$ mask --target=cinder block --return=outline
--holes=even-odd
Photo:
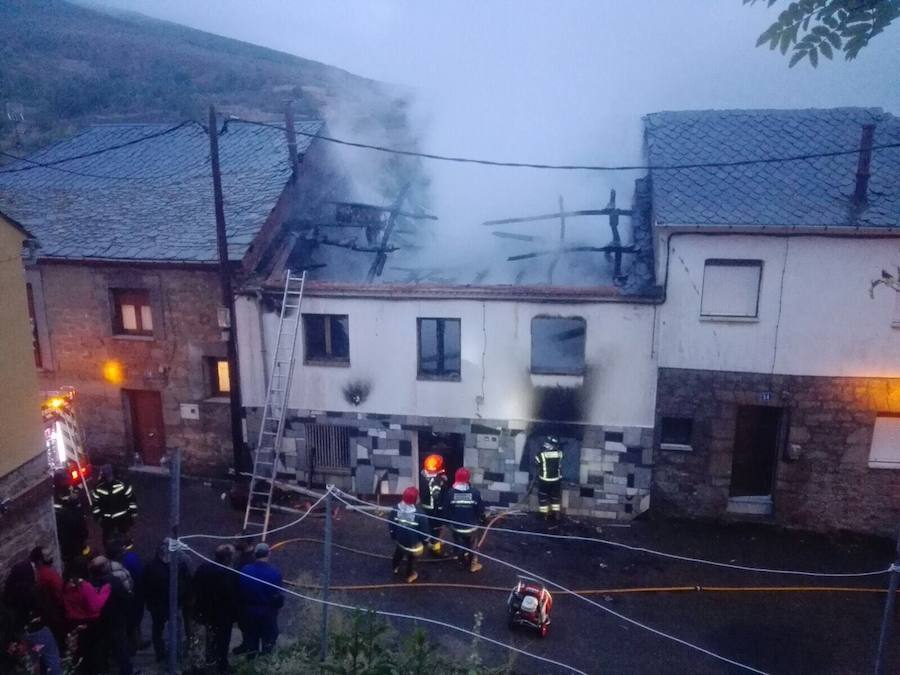
[[[480,434],[476,434],[476,448],[483,449],[495,450],[499,449],[499,435]]]
[[[615,441],[605,441],[605,450],[609,452],[615,452],[624,453],[628,450],[624,443]]]
[[[508,483],[504,482],[493,482],[488,485],[488,490],[499,492],[507,492],[512,490],[512,486]]]
[[[641,444],[642,428],[638,427],[625,427],[623,434],[623,443],[627,446],[640,446]]]
[[[465,466],[470,467],[474,467],[478,465],[478,461],[479,457],[478,450],[474,448],[466,448],[464,451],[464,462]]]
[[[369,459],[369,449],[362,445],[357,443],[356,446],[356,455],[358,460],[363,459]]]
[[[516,471],[513,475],[513,481],[517,484],[527,485],[530,480],[530,475],[528,472],[520,471]]]
[[[481,492],[482,499],[486,502],[495,503],[499,502],[500,496],[499,491],[487,489]]]
[[[617,518],[617,511],[595,510],[590,513],[595,517],[602,519],[609,519],[613,520]]]

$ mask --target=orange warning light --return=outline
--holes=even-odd
[[[121,384],[124,380],[124,374],[122,365],[117,361],[110,360],[104,363],[102,371],[104,379],[111,384]]]

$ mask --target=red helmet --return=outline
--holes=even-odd
[[[464,467],[462,467],[456,470],[455,477],[455,482],[465,484],[469,483],[470,478],[470,474],[469,470]]]
[[[438,454],[430,454],[425,458],[423,466],[426,472],[433,473],[438,473],[443,470],[444,462],[443,457]]]
[[[402,495],[402,499],[403,503],[410,505],[415,505],[418,499],[419,493],[417,488],[413,487],[407,487],[404,491]]]

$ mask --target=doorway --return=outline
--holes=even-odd
[[[163,418],[161,394],[157,391],[139,390],[124,390],[128,402],[130,415],[132,440],[134,451],[139,454],[144,464],[148,465],[159,466],[166,452],[165,431]]]
[[[419,465],[415,470],[416,475],[421,471],[423,462],[428,455],[433,454],[441,455],[444,460],[444,466],[448,479],[452,482],[457,469],[464,466],[464,435],[455,433],[438,433],[419,431],[418,436],[418,459]]]
[[[730,497],[767,497],[772,496],[783,412],[780,408],[775,407],[750,405],[738,407],[736,425],[730,489]]]

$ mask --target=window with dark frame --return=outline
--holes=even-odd
[[[759,298],[763,261],[759,260],[729,259],[707,259],[705,263],[701,299],[701,317],[732,319],[756,319],[759,314]]]
[[[692,443],[693,425],[693,419],[688,417],[663,416],[661,422],[661,444],[667,445],[690,446]]]
[[[304,357],[305,363],[323,363],[341,365],[349,365],[350,358],[349,351],[349,315],[311,314],[303,314],[305,352]]]
[[[585,350],[586,320],[581,317],[534,317],[531,324],[532,340],[531,363],[531,373],[553,375],[583,375],[585,367]]]
[[[33,288],[31,283],[26,283],[27,302],[31,332],[32,337],[34,361],[37,368],[43,368],[43,361],[39,336],[35,309],[34,294]]]
[[[212,357],[206,357],[209,397],[228,397],[231,391],[230,370],[228,360],[224,358]]]
[[[436,379],[459,380],[461,373],[461,320],[454,318],[418,318],[417,323],[418,357],[418,377],[424,379]]]
[[[111,289],[113,308],[113,332],[117,335],[153,336],[153,316],[148,291],[140,289]]]

